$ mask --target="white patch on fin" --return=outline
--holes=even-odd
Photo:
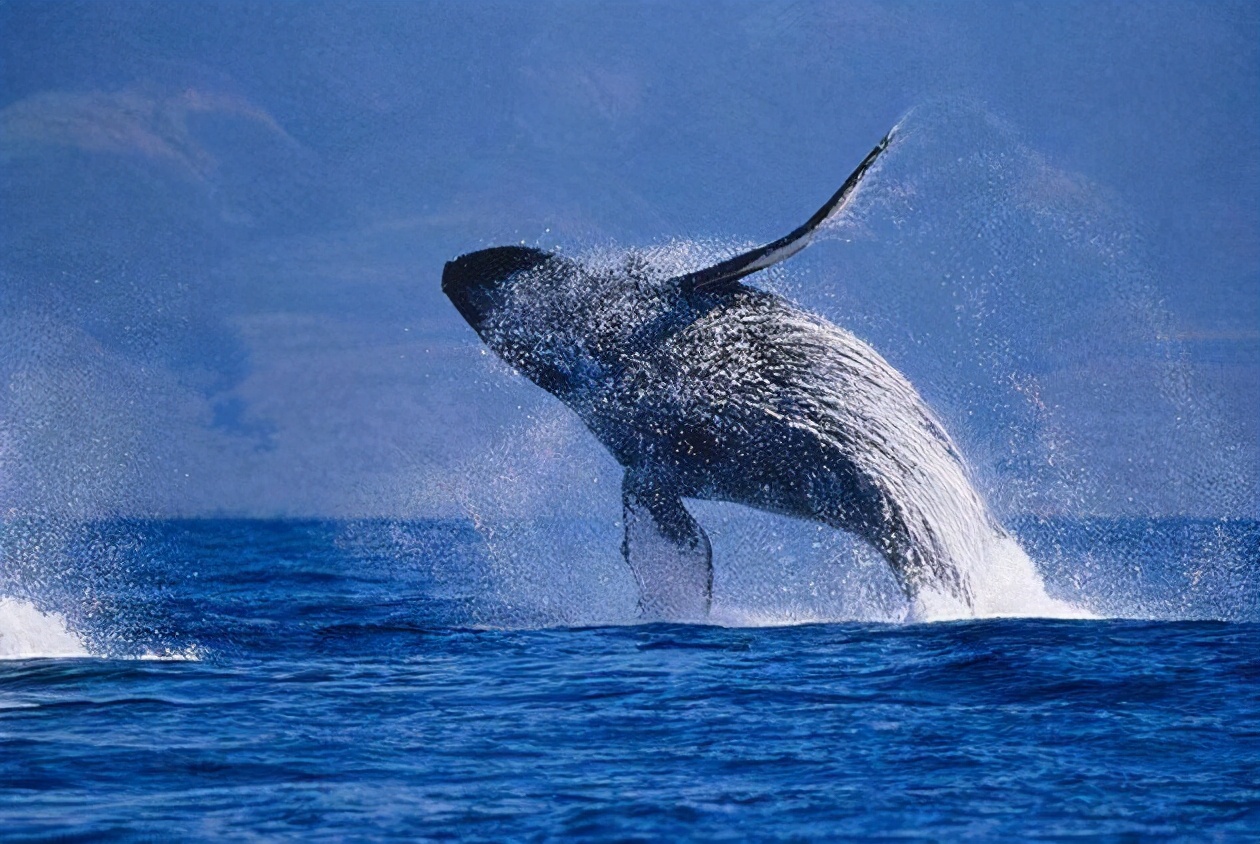
[[[633,472],[627,471],[623,487],[623,514],[625,529],[623,552],[640,590],[639,611],[644,621],[702,622],[707,620],[710,608],[712,584],[711,548],[708,537],[688,512],[678,496],[635,477]]]

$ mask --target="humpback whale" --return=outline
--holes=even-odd
[[[701,621],[710,613],[713,575],[710,541],[684,503],[685,498],[732,502],[849,531],[867,542],[882,555],[911,604],[929,592],[971,609],[974,594],[966,560],[986,554],[986,544],[1008,540],[971,484],[965,462],[941,423],[905,377],[858,337],[780,296],[740,282],[802,250],[822,225],[851,207],[861,182],[895,138],[895,127],[866,157],[831,198],[801,226],[778,240],[697,271],[670,277],[636,254],[614,267],[588,266],[567,257],[524,246],[504,246],[467,253],[445,264],[441,289],[472,328],[499,357],[572,409],[623,468],[624,556],[640,589],[639,612],[647,620]]]

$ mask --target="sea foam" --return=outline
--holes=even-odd
[[[67,627],[64,617],[55,612],[42,612],[31,603],[10,597],[0,597],[0,660],[48,658],[87,657],[91,655],[79,637]]]

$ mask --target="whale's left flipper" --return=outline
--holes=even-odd
[[[807,246],[817,228],[844,210],[852,198],[857,187],[876,160],[890,145],[897,131],[895,126],[866,157],[835,194],[804,224],[780,239],[707,268],[677,278],[676,283],[684,294],[695,292],[715,292],[736,282],[740,279],[792,256]]]
[[[639,610],[644,620],[701,621],[708,617],[711,601],[712,580],[711,547],[707,536],[687,510],[677,494],[646,476],[632,469],[626,472],[623,484],[623,503],[625,531],[623,554],[634,575],[640,591]]]

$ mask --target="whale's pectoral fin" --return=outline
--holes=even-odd
[[[625,531],[623,553],[640,589],[639,609],[642,616],[649,620],[698,621],[706,618],[710,609],[712,582],[711,549],[708,538],[675,492],[631,470],[626,473],[623,485],[623,500]]]
[[[695,292],[716,292],[735,283],[740,279],[792,256],[809,244],[815,231],[824,223],[842,213],[848,206],[855,195],[858,186],[876,160],[890,145],[897,131],[895,126],[866,157],[832,197],[804,224],[782,238],[707,268],[680,277],[675,280],[683,294]]]

